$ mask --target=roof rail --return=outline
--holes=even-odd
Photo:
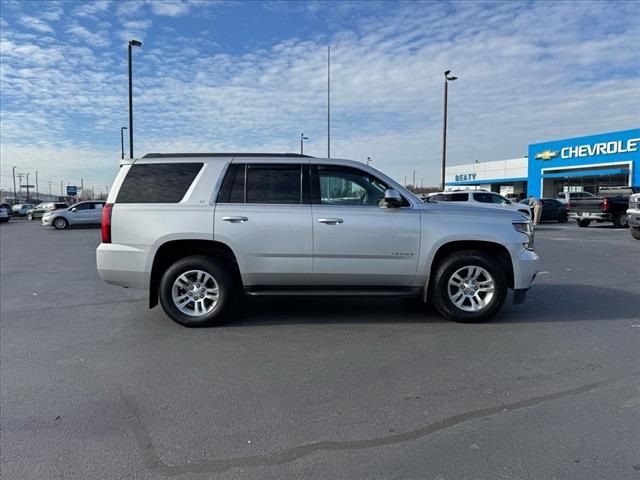
[[[168,158],[181,157],[192,158],[215,157],[263,157],[268,158],[272,157],[274,158],[278,157],[301,158],[314,158],[308,155],[303,155],[291,153],[246,153],[248,152],[240,153],[222,153],[219,152],[215,153],[148,153],[141,158]]]

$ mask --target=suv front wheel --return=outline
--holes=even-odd
[[[179,324],[189,327],[197,327],[208,326],[221,321],[232,300],[233,279],[222,263],[208,257],[198,255],[183,258],[177,261],[168,268],[162,277],[159,288],[159,296],[160,302],[166,314]]]
[[[453,253],[442,261],[438,267],[435,275],[432,289],[434,306],[446,318],[460,322],[474,323],[489,320],[502,306],[506,298],[507,288],[505,274],[502,266],[490,256],[483,252],[470,250]]]

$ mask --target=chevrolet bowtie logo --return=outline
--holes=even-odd
[[[544,151],[539,153],[535,155],[535,159],[542,160],[549,160],[557,156],[559,152],[555,151],[546,150]]]

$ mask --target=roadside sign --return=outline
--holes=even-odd
[[[68,197],[69,196],[76,196],[77,194],[77,186],[67,186],[66,188]]]
[[[20,185],[20,188],[33,188],[36,186],[32,185]]]

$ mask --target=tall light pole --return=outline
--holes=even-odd
[[[300,155],[304,155],[304,140],[308,140],[309,138],[302,133],[300,135]]]
[[[17,198],[16,183],[16,179],[15,181],[16,176],[15,169],[18,167],[14,166],[12,168],[13,178],[14,196],[14,203],[17,203]]]
[[[134,159],[133,140],[133,111],[132,88],[132,47],[135,46],[139,47],[142,46],[142,42],[133,39],[128,42],[128,62],[129,84],[129,142],[130,158]]]
[[[456,80],[458,77],[450,75],[451,71],[448,70],[444,72],[444,98],[443,133],[442,158],[441,173],[441,191],[444,191],[445,187],[445,178],[446,156],[446,146],[447,124],[447,114],[448,92],[448,82]]]
[[[371,158],[372,157],[367,157],[367,166],[369,166],[371,161],[372,161]]]
[[[327,69],[327,158],[331,158],[330,141],[330,136],[331,132],[330,127],[330,62],[331,56],[330,45],[328,46]]]
[[[27,196],[26,201],[28,202],[30,201],[29,190],[29,177],[30,173],[26,173],[26,182]]]
[[[124,159],[124,130],[127,130],[127,127],[121,127],[120,132],[121,130],[121,159]]]
[[[39,193],[38,176],[38,171],[35,172],[36,182],[36,202],[39,202]]]

